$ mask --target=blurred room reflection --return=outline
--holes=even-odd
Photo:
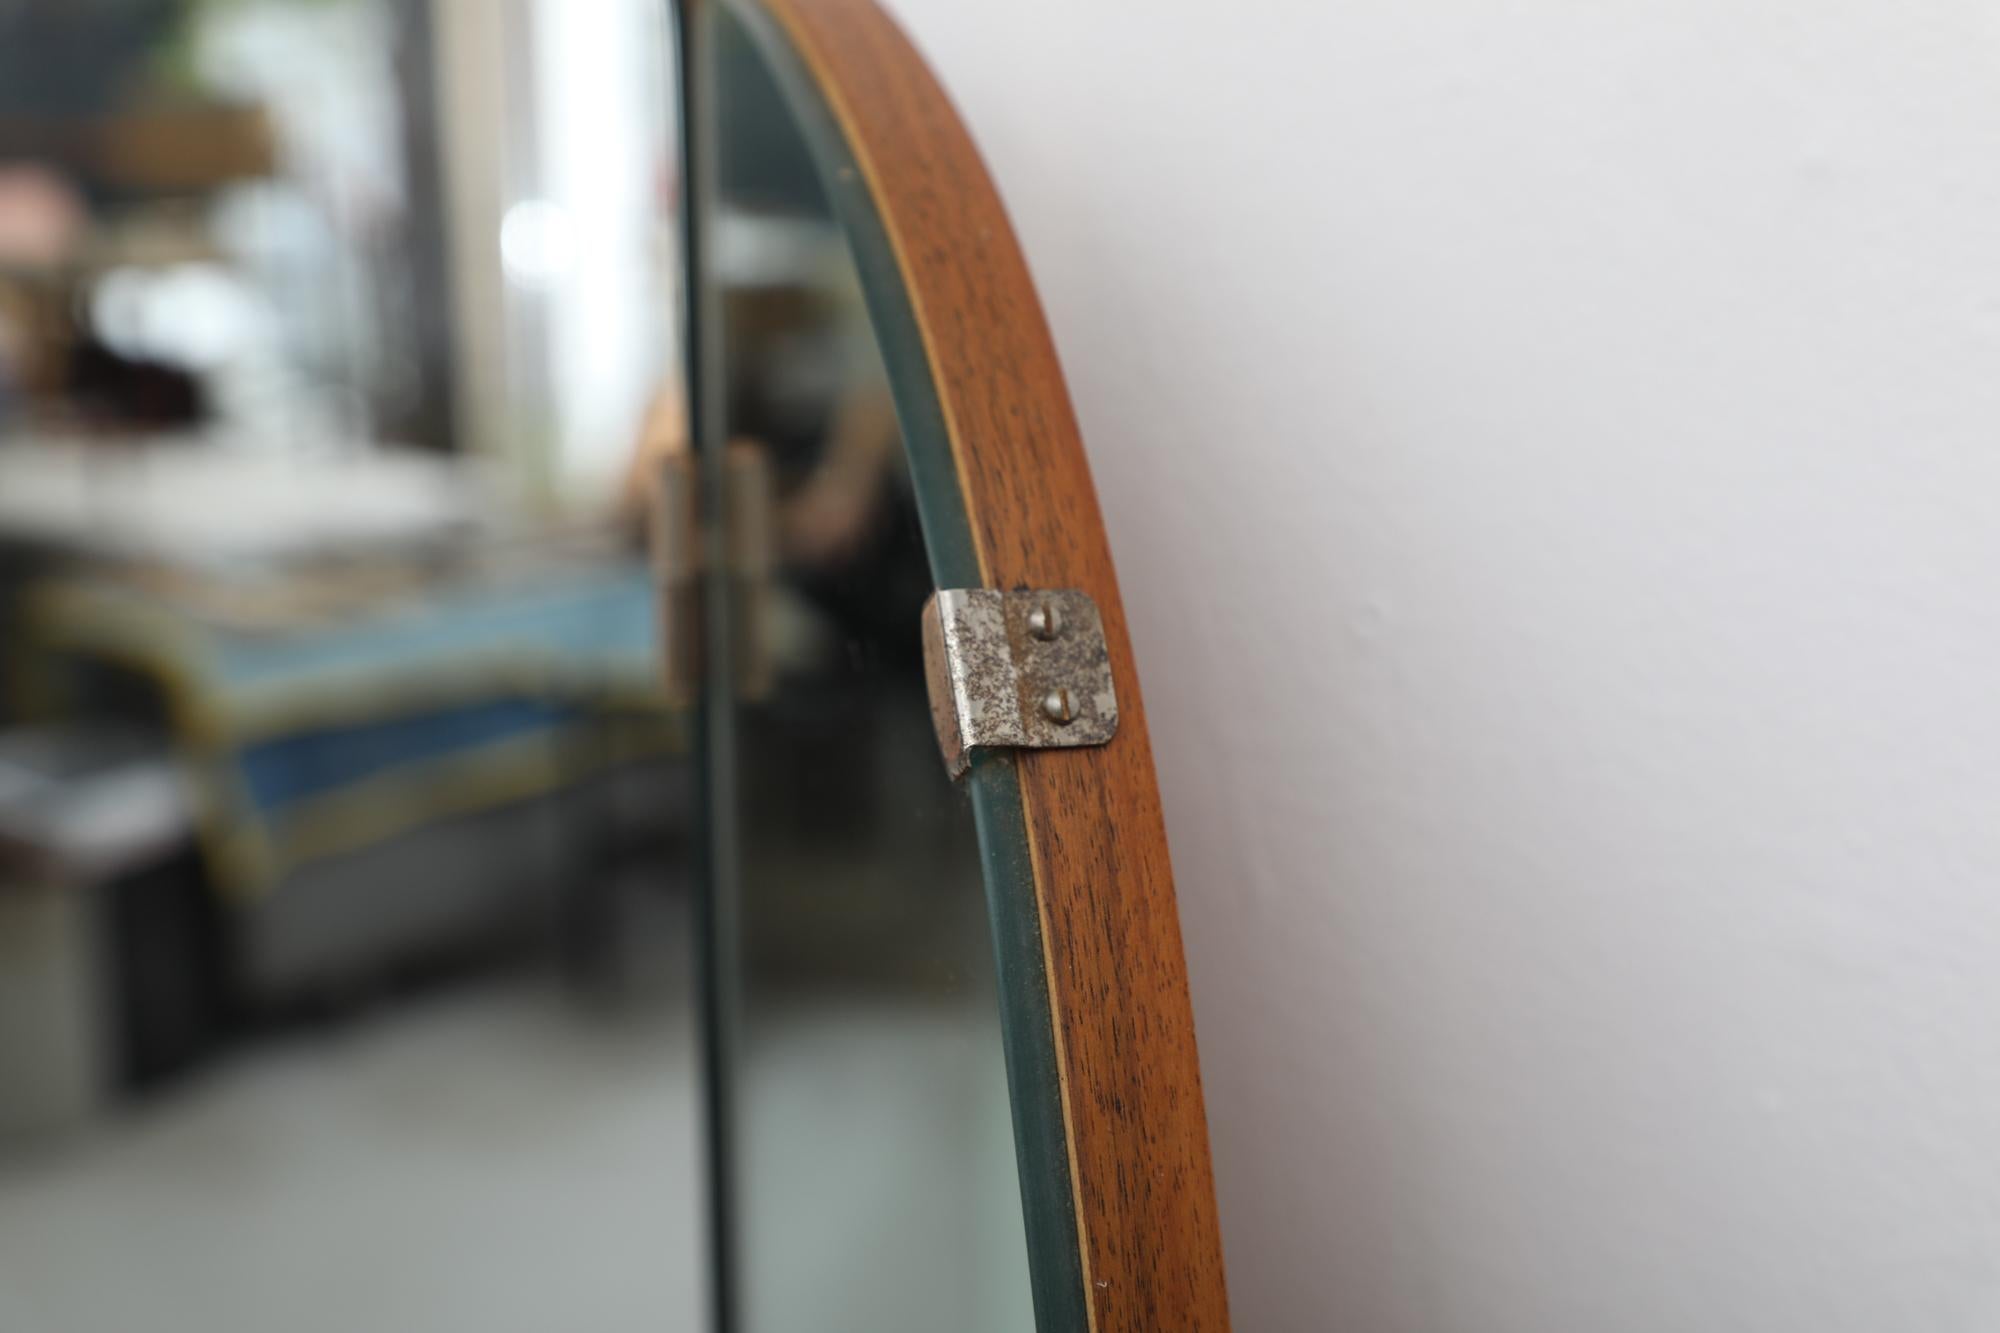
[[[631,490],[647,456],[686,434],[679,419],[672,46],[662,0],[23,0],[0,8],[0,1330],[36,1333],[115,1330],[635,1330],[697,1327],[703,1299],[688,863],[692,799],[684,720],[662,692],[660,632]]]

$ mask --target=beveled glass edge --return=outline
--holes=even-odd
[[[726,684],[731,678],[727,609],[710,588],[711,573],[701,583],[701,625],[708,650],[699,655],[701,684],[694,712],[695,813],[694,864],[694,966],[702,1080],[700,1104],[708,1251],[707,1307],[715,1333],[735,1333],[739,1326],[734,1195],[734,1104],[730,1054],[734,1046],[734,970],[722,961],[737,954],[733,898],[716,890],[719,883],[735,878],[727,840],[714,833],[731,808],[733,719]],[[682,175],[678,204],[681,256],[680,316],[684,398],[701,491],[700,513],[722,513],[718,404],[705,335],[715,316],[702,278],[704,229],[696,224],[713,191],[710,128],[714,106],[710,82],[694,57],[707,41],[708,0],[671,0]],[[704,523],[705,569],[721,569],[719,525]]]

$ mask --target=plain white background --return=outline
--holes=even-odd
[[[1008,200],[1041,288],[1083,422],[1138,644],[1178,869],[1238,1328],[1369,1333],[1872,1333],[2000,1328],[2000,8],[1973,0],[1576,2],[892,0],[962,106]]]

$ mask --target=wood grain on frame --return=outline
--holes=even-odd
[[[865,177],[896,256],[925,344],[987,587],[1078,587],[1093,595],[1103,616],[1121,712],[1120,734],[1103,748],[1022,752],[1018,770],[1041,918],[1090,1322],[1097,1333],[1227,1330],[1226,1295],[1201,1085],[1171,870],[1142,703],[1113,565],[1073,410],[1029,271],[992,182],[964,126],[915,49],[872,0],[759,0],[785,31],[834,112]]]

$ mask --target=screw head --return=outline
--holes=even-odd
[[[1063,626],[1061,613],[1053,603],[1043,603],[1030,610],[1027,617],[1027,624],[1031,634],[1036,638],[1043,641],[1053,640],[1061,634]]]
[[[1042,700],[1041,711],[1047,719],[1059,725],[1066,725],[1075,720],[1077,714],[1070,692],[1065,688],[1059,687],[1050,691]]]

